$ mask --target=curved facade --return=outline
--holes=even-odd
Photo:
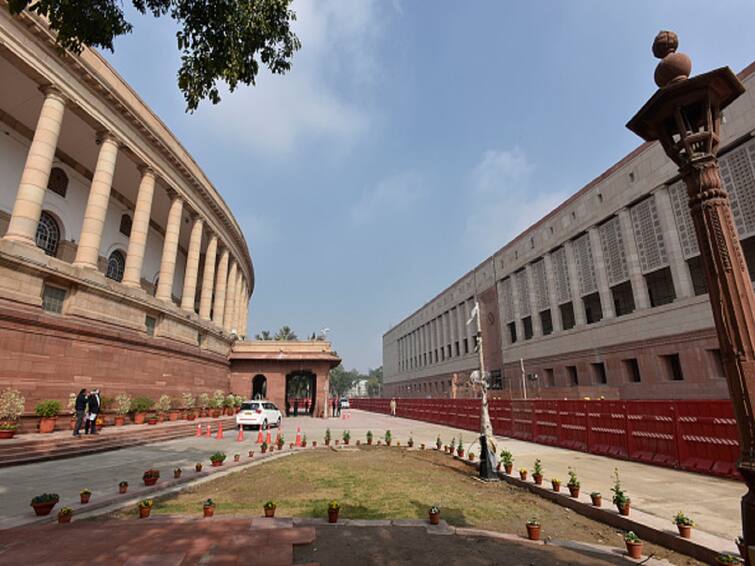
[[[100,387],[107,396],[123,391],[150,396],[229,388],[229,353],[234,340],[247,334],[247,304],[254,287],[254,270],[243,232],[216,189],[172,133],[98,53],[88,49],[78,56],[60,52],[42,19],[27,13],[15,17],[0,9],[0,317],[0,388],[11,386],[21,389],[29,403],[46,398],[66,399],[69,393],[82,387]]]

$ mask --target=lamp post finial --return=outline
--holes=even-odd
[[[677,52],[678,44],[678,38],[677,34],[671,31],[663,30],[658,33],[653,42],[652,51],[655,57],[662,59],[655,71],[655,81],[658,86],[662,88],[668,85],[679,82],[688,78],[692,69],[692,61],[686,54]]]

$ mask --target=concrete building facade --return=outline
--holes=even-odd
[[[486,368],[491,372],[493,396],[560,398],[600,397],[634,399],[695,398],[724,398],[728,395],[685,187],[672,163],[657,144],[643,144],[385,334],[383,338],[383,364],[386,396],[412,397],[454,397],[472,394],[465,381],[478,362],[473,325],[467,325],[475,299],[479,300]],[[723,184],[729,193],[751,279],[755,280],[755,62],[739,74],[748,91],[724,111],[720,160]]]

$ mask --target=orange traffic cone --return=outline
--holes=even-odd
[[[216,439],[218,440],[223,439],[223,431],[222,422],[220,422],[218,427],[218,431],[216,435]]]
[[[212,437],[211,432],[211,428],[209,424],[207,424],[206,431],[206,436],[207,438],[211,438]]]
[[[238,434],[236,440],[238,442],[244,441],[244,437],[243,426],[240,426],[238,432]]]
[[[196,433],[196,437],[201,437],[202,433],[201,428],[201,424],[198,424],[197,427]]]
[[[263,438],[262,426],[260,425],[258,432],[256,443],[261,445],[264,439]]]
[[[268,428],[266,435],[266,439],[265,441],[268,446],[272,445],[271,444],[271,434]]]
[[[297,431],[295,441],[295,446],[300,447],[301,445],[301,432],[300,427],[297,427]]]

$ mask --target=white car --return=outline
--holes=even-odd
[[[346,398],[342,398],[340,401],[340,408],[343,409],[350,409],[350,404],[348,399]]]
[[[264,400],[250,400],[242,403],[240,410],[236,415],[236,421],[237,427],[249,428],[258,427],[280,427],[282,419],[282,413],[274,403]]]

